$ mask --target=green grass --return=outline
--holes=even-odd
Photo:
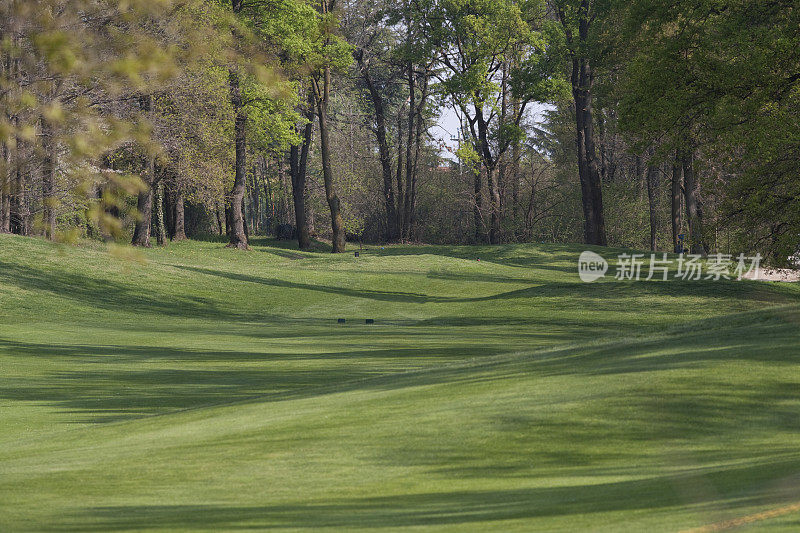
[[[523,531],[676,531],[780,507],[800,500],[800,290],[796,285],[749,282],[579,282],[575,265],[582,246],[516,245],[490,247],[372,247],[360,256],[300,252],[271,241],[257,241],[251,253],[234,252],[214,242],[185,242],[136,254],[108,252],[97,243],[68,248],[34,239],[0,237],[0,531],[221,530],[265,529]],[[800,529],[800,512],[754,523],[770,531]]]

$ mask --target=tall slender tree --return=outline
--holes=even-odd
[[[550,0],[561,24],[570,64],[570,80],[574,105],[576,128],[576,149],[584,218],[584,239],[587,244],[606,245],[607,241],[603,206],[602,185],[598,164],[594,127],[593,98],[592,88],[595,82],[596,68],[595,64],[598,58],[597,27],[603,19],[603,10],[607,3],[600,0]]]
[[[305,113],[306,123],[302,125],[302,129],[298,128],[298,133],[302,132],[301,144],[292,144],[289,155],[290,171],[298,246],[301,250],[310,248],[310,229],[308,220],[307,193],[307,187],[306,182],[309,151],[311,147],[313,134],[314,112],[313,108],[314,104],[313,96],[310,92]]]
[[[322,0],[319,4],[323,27],[323,50],[322,63],[319,68],[312,76],[312,90],[314,97],[319,129],[320,145],[320,154],[325,193],[331,216],[332,244],[333,253],[344,252],[346,244],[344,222],[341,211],[341,203],[337,194],[331,161],[329,110],[332,79],[332,66],[324,51],[336,42],[332,34],[331,25],[335,20],[334,11],[336,7],[336,0]]]
[[[245,250],[249,248],[244,226],[244,217],[242,207],[245,192],[246,168],[246,139],[247,117],[242,96],[241,75],[238,67],[234,66],[229,68],[230,99],[235,117],[234,121],[235,173],[233,185],[226,198],[226,218],[228,222],[228,234],[229,240],[228,247]],[[231,7],[234,14],[240,15],[243,5],[243,0],[231,0]]]

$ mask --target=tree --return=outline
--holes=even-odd
[[[800,77],[794,66],[798,60],[797,46],[786,46],[796,40],[797,14],[789,2],[756,3],[741,1],[726,2],[723,8],[687,1],[639,0],[619,9],[619,18],[631,50],[620,83],[621,126],[632,135],[657,139],[664,152],[675,151],[683,174],[683,193],[692,251],[702,254],[709,249],[708,213],[702,203],[711,194],[712,172],[723,186],[715,192],[726,199],[720,205],[739,220],[747,221],[742,236],[748,241],[766,243],[777,253],[792,254],[797,217],[785,189],[797,187],[781,163],[800,143],[783,132],[796,130],[789,125],[796,117],[793,105]],[[673,218],[678,211],[678,168],[673,171]],[[761,208],[789,216],[776,225],[772,215],[756,214]],[[740,201],[761,193],[764,197],[758,202]],[[765,65],[781,65],[775,69]],[[723,230],[730,232],[730,223]],[[752,233],[761,234],[753,240]]]
[[[652,160],[648,162],[646,173],[646,184],[648,200],[650,233],[650,247],[651,251],[657,251],[658,213],[658,200],[659,178],[660,168]]]
[[[1,184],[8,187],[7,200],[0,201],[3,223],[8,220],[8,228],[23,234],[41,230],[51,238],[67,238],[67,232],[61,232],[59,219],[71,205],[81,202],[86,206],[85,214],[106,234],[119,234],[120,226],[115,217],[107,216],[111,207],[119,207],[117,192],[133,193],[140,187],[137,179],[108,172],[98,164],[106,152],[134,139],[146,137],[146,127],[127,112],[126,95],[131,89],[140,92],[172,76],[176,67],[170,48],[160,46],[160,35],[152,31],[150,23],[178,6],[168,1],[149,7],[137,2],[125,4],[109,1],[75,1],[47,0],[42,2],[3,2],[0,6],[0,33],[3,39],[0,93],[4,112],[0,118],[0,140],[4,155]],[[104,189],[105,194],[96,196],[98,188]]]
[[[510,146],[523,135],[520,126],[529,102],[551,100],[558,91],[559,85],[554,78],[557,64],[550,51],[544,19],[544,6],[536,2],[516,3],[504,0],[441,0],[427,18],[429,25],[428,31],[434,43],[443,50],[440,60],[445,69],[440,75],[441,89],[465,118],[474,148],[479,158],[488,183],[491,222],[488,240],[494,244],[500,242],[502,229],[501,186],[499,182],[498,165]],[[502,88],[507,82],[516,101],[514,113],[511,117],[502,102],[506,95]],[[508,69],[511,58],[516,67]]]
[[[584,239],[587,244],[606,245],[607,241],[604,215],[601,178],[599,172],[594,129],[593,96],[592,91],[596,74],[596,64],[599,60],[598,28],[608,7],[604,0],[551,0],[552,6],[556,13],[562,28],[567,54],[570,61],[570,80],[575,111],[577,160],[581,189],[584,220]]]
[[[153,193],[155,187],[160,184],[156,175],[155,154],[150,151],[145,147],[142,157],[142,167],[141,176],[146,185],[144,189],[138,193],[137,206],[138,218],[134,230],[131,244],[135,246],[150,247],[151,225],[152,221]],[[143,113],[149,115],[153,109],[153,98],[151,94],[139,96],[140,105]]]
[[[322,41],[320,63],[311,76],[311,85],[319,127],[321,160],[326,199],[331,213],[332,247],[333,254],[345,251],[345,230],[343,218],[341,212],[341,203],[337,193],[331,164],[330,143],[329,109],[331,85],[332,81],[331,76],[333,68],[346,66],[350,60],[350,55],[341,53],[350,51],[344,42],[336,38],[332,29],[336,19],[334,12],[336,5],[336,0],[321,0],[319,4],[322,27],[321,37]]]
[[[672,157],[671,172],[671,185],[670,208],[672,236],[673,252],[678,253],[683,253],[682,243],[680,237],[680,229],[682,225],[681,212],[682,203],[681,198],[683,188],[682,177],[682,168],[678,154],[676,154]]]
[[[416,208],[420,158],[430,122],[430,105],[432,72],[436,57],[429,40],[424,39],[424,18],[430,6],[409,2],[395,3],[384,1],[355,3],[348,11],[344,23],[344,30],[349,42],[353,45],[358,87],[366,97],[365,112],[370,115],[369,122],[375,136],[381,172],[382,196],[385,223],[384,240],[391,241],[411,238]]]
[[[77,234],[69,224],[84,222],[86,232],[119,238],[125,230],[121,217],[127,216],[126,196],[146,191],[139,174],[155,185],[166,161],[144,161],[163,156],[164,147],[153,139],[154,125],[169,86],[200,53],[207,42],[218,42],[223,56],[231,57],[222,27],[230,34],[230,22],[221,17],[215,4],[196,0],[152,2],[78,1],[47,0],[39,3],[5,2],[0,5],[0,33],[3,38],[0,98],[5,112],[0,118],[0,142],[4,156],[0,184],[10,184],[7,194],[0,194],[0,222],[19,233],[42,231],[52,238],[72,238]],[[147,100],[148,111],[141,110],[141,99]]]
[[[247,237],[245,233],[242,205],[245,191],[246,157],[246,137],[247,117],[242,96],[240,73],[236,66],[229,68],[230,101],[235,115],[234,130],[235,162],[235,176],[233,186],[226,201],[226,217],[228,224],[229,247],[245,250],[249,248]],[[234,14],[240,14],[242,10],[243,0],[231,0],[231,7]]]
[[[281,0],[275,4],[279,9],[265,12],[257,29],[276,49],[284,69],[294,81],[296,95],[305,91],[306,99],[297,98],[295,112],[297,117],[293,126],[294,138],[290,144],[298,149],[289,148],[289,154],[298,236],[304,248],[310,245],[310,221],[307,216],[306,201],[306,168],[313,128],[313,117],[318,120],[322,169],[326,200],[331,214],[333,253],[343,252],[345,247],[345,231],[331,163],[329,107],[333,74],[346,68],[351,63],[351,51],[346,42],[337,35],[336,29],[338,22],[335,0],[322,0],[313,6],[303,0]]]
[[[305,111],[306,122],[302,127],[302,141],[299,145],[295,143],[291,145],[289,158],[297,236],[299,249],[310,249],[310,234],[307,216],[306,196],[307,192],[306,181],[308,160],[308,156],[312,141],[314,115],[313,110],[313,97],[309,93],[308,106]]]
[[[387,84],[378,85],[371,71],[370,59],[365,56],[365,49],[361,48],[354,53],[359,67],[359,71],[368,90],[374,110],[375,122],[375,131],[378,147],[382,173],[384,205],[386,220],[386,230],[385,239],[390,242],[396,240],[400,237],[401,231],[394,191],[393,180],[392,161],[387,137],[386,108],[384,100],[384,95],[387,88]]]

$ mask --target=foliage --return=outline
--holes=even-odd
[[[333,171],[345,222],[373,240],[426,239],[468,242],[480,239],[487,223],[505,239],[579,239],[575,146],[574,111],[568,109],[571,57],[588,61],[601,186],[611,193],[605,206],[609,243],[639,245],[651,211],[660,248],[669,244],[669,164],[687,154],[692,155],[706,239],[714,249],[759,250],[778,264],[796,251],[800,229],[797,122],[800,99],[798,11],[794,2],[618,0],[432,0],[392,2],[284,0],[244,1],[236,14],[229,0],[96,0],[24,2],[14,0],[0,4],[0,230],[74,240],[78,236],[124,239],[136,217],[132,198],[162,179],[169,225],[175,226],[176,201],[193,212],[205,230],[226,231],[223,208],[234,177],[234,120],[228,76],[233,71],[240,78],[247,126],[246,213],[253,233],[269,232],[278,223],[293,223],[287,154],[299,144],[326,71],[330,72],[329,124]],[[319,148],[310,145],[305,194],[318,236],[327,236]],[[459,116],[458,147],[443,148],[436,125],[448,121],[453,109]],[[642,168],[657,165],[661,179],[653,197],[647,197]],[[462,170],[482,166],[476,198],[473,177]],[[390,235],[391,216],[399,218],[403,235]],[[156,175],[147,177],[145,159],[156,158]],[[140,99],[152,96],[153,110],[143,110]],[[687,232],[687,220],[679,220],[675,232]],[[376,105],[382,106],[381,134]]]
[[[619,89],[621,106],[621,127],[641,138],[657,138],[666,150],[684,144],[688,130],[699,144],[706,159],[705,168],[723,180],[715,192],[722,197],[723,222],[746,235],[741,245],[768,251],[779,262],[795,252],[800,234],[800,211],[796,200],[800,185],[795,164],[800,142],[795,127],[800,81],[796,67],[798,60],[798,13],[794,2],[757,3],[733,0],[719,7],[711,3],[643,1],[632,3],[625,14],[630,34],[636,36],[637,48],[625,68],[625,76]]]

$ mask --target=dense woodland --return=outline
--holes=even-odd
[[[251,236],[270,235],[297,240],[303,250],[329,240],[335,253],[343,251],[347,241],[453,243],[576,242],[671,251],[685,247],[696,253],[760,252],[778,264],[797,251],[800,232],[800,1],[702,0],[45,0],[36,2],[0,0],[0,231],[68,241],[85,238],[126,241],[139,246],[166,245],[170,240],[221,235],[234,248],[247,249]],[[444,115],[459,117],[452,145],[443,147],[433,132]]]

